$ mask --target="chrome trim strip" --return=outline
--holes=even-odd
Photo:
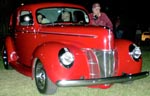
[[[134,74],[126,75],[111,77],[103,78],[95,79],[81,80],[61,80],[56,83],[58,85],[56,86],[63,87],[72,87],[83,86],[87,86],[100,84],[104,84],[119,83],[124,82],[131,81],[147,77],[148,75],[149,77],[150,72],[147,71],[143,72]]]
[[[17,30],[16,32],[30,33],[35,34],[48,34],[59,35],[63,35],[72,36],[76,36],[80,37],[78,36],[82,37],[95,38],[99,37],[98,36],[89,34],[81,34],[69,33],[55,32],[40,32],[26,31],[21,31]]]
[[[74,36],[86,37],[93,38],[97,38],[97,36],[96,35],[84,34],[80,34],[68,33],[55,32],[39,32],[43,34],[48,34],[61,35]]]

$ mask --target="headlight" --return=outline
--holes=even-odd
[[[59,59],[62,65],[66,67],[66,68],[70,68],[73,64],[74,60],[74,55],[70,52],[69,51],[67,48],[62,48],[59,52]]]
[[[129,53],[134,60],[139,60],[141,55],[141,51],[139,47],[137,45],[133,44],[132,43],[129,47]]]

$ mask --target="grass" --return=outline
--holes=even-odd
[[[56,94],[50,96],[150,96],[150,77],[148,77],[143,79],[137,80],[130,84],[114,84],[111,88],[107,89],[93,89],[85,87],[76,87],[58,88],[58,90]],[[0,58],[0,96],[43,96],[42,94],[38,93],[34,81],[27,77],[19,73],[14,70],[4,70],[4,69],[2,65],[2,61]],[[150,70],[150,49],[143,49],[142,47],[143,59],[143,71],[148,70]]]

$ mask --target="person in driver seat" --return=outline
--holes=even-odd
[[[60,22],[71,22],[72,21],[71,18],[71,13],[67,11],[63,11],[65,12],[61,12],[63,13],[59,15],[61,16],[59,16],[57,21]]]

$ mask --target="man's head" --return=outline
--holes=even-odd
[[[94,14],[99,14],[100,12],[100,10],[101,8],[99,3],[94,3],[92,6],[92,10]]]

